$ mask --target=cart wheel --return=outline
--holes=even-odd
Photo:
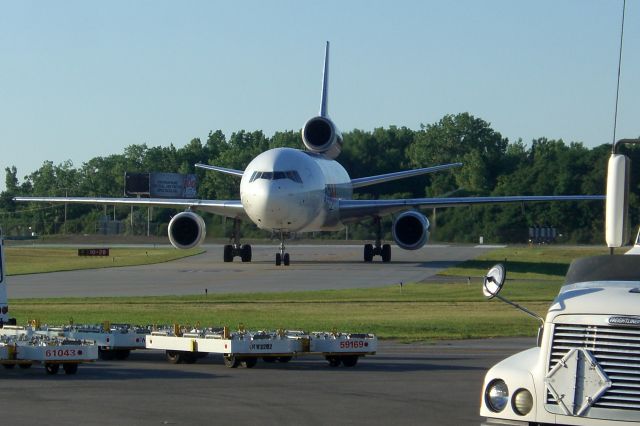
[[[256,357],[247,357],[249,358],[245,358],[241,361],[241,365],[246,368],[252,368],[257,364],[258,358]]]
[[[266,357],[262,357],[262,360],[267,363],[275,363],[277,361],[277,357],[268,356],[270,357],[264,356]]]
[[[166,353],[166,357],[168,361],[172,364],[178,364],[182,362],[182,357],[181,357],[179,352],[177,351],[173,351],[167,350]]]
[[[240,362],[235,356],[231,355],[226,355],[224,356],[223,357],[225,366],[229,368],[237,368],[240,364]]]
[[[58,373],[60,366],[60,364],[54,363],[45,363],[44,367],[45,367],[46,374],[50,375],[54,375]]]
[[[326,359],[331,367],[337,367],[339,366],[341,362],[341,358],[337,356],[327,356]]]
[[[67,364],[63,364],[63,368],[66,375],[72,375],[77,373],[79,365],[78,363],[65,363]]]
[[[120,360],[125,360],[129,357],[130,353],[130,350],[126,349],[123,349],[114,351],[115,352],[113,355],[115,359]]]
[[[3,367],[6,369],[13,369],[15,366],[15,364],[3,364]]]
[[[292,356],[281,356],[279,357],[278,358],[278,362],[283,363],[287,363],[292,360]]]
[[[99,355],[99,359],[104,360],[113,360],[115,356],[114,350],[105,349],[99,348],[98,351]]]
[[[352,367],[356,366],[359,357],[356,355],[350,355],[348,356],[343,356],[342,358],[342,362],[345,367]]]
[[[19,364],[19,367],[22,369],[27,369],[31,368],[33,364],[29,363],[24,363],[26,364]]]

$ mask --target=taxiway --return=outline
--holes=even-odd
[[[458,262],[473,258],[495,247],[487,246],[455,245],[427,245],[420,250],[406,251],[393,246],[392,263],[383,264],[378,258],[371,263],[363,263],[361,245],[288,245],[293,260],[290,266],[275,266],[273,259],[276,251],[276,246],[264,245],[253,246],[253,262],[243,264],[237,257],[233,263],[223,263],[222,258],[222,245],[209,245],[203,254],[161,264],[52,273],[12,276],[8,284],[9,297],[17,298],[181,295],[211,293],[269,292],[378,287],[405,282],[418,282],[427,280],[442,270]]]

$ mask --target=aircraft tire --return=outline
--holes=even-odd
[[[232,262],[233,260],[233,247],[230,245],[225,245],[224,248],[223,258],[224,262]]]
[[[285,253],[283,257],[283,260],[284,266],[289,266],[290,262],[290,258],[289,253]]]
[[[386,263],[390,262],[391,258],[391,248],[390,244],[384,244],[382,248],[381,253],[382,261]]]
[[[276,266],[280,266],[282,262],[282,258],[280,253],[276,253],[276,260],[275,262]]]
[[[247,244],[241,247],[241,258],[242,262],[251,262],[252,258],[252,250],[251,245]]]
[[[372,244],[365,244],[364,247],[364,261],[367,262],[372,262],[373,258],[373,248]]]

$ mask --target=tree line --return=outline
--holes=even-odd
[[[421,126],[419,130],[392,126],[371,131],[355,130],[343,134],[344,140],[343,152],[337,159],[353,178],[454,162],[464,162],[463,167],[418,177],[371,186],[356,191],[355,198],[398,198],[465,196],[605,194],[606,167],[611,147],[607,144],[588,149],[581,143],[539,138],[526,145],[522,140],[510,142],[483,120],[466,113],[445,116],[436,123]],[[231,176],[195,168],[194,163],[201,162],[242,170],[259,153],[275,147],[304,148],[298,131],[282,131],[268,137],[261,131],[237,131],[229,137],[219,130],[211,132],[203,143],[198,137],[179,149],[173,145],[149,147],[145,144],[127,146],[123,153],[93,158],[77,167],[69,160],[57,165],[48,160],[38,169],[20,179],[15,167],[5,168],[6,190],[0,194],[0,224],[8,235],[65,233],[94,233],[97,221],[106,216],[132,224],[147,223],[147,209],[107,208],[88,205],[51,206],[40,204],[17,204],[11,200],[15,195],[123,197],[125,172],[170,172],[197,174],[199,197],[207,199],[239,199],[239,180]],[[433,225],[432,239],[441,241],[474,242],[482,235],[485,242],[526,242],[530,226],[551,226],[556,228],[562,243],[599,243],[603,242],[604,202],[594,201],[492,205],[425,210]],[[640,169],[632,167],[630,209],[633,227],[637,225],[640,206],[638,198]],[[174,210],[154,208],[150,220],[155,224],[154,233],[163,234]],[[205,215],[209,234],[220,237],[230,232],[223,219]],[[354,239],[373,238],[373,229],[367,221],[349,227],[348,236]],[[269,236],[247,223],[243,228],[243,234],[250,237]],[[625,151],[635,165],[640,158],[640,149],[630,147]],[[324,234],[324,238],[345,238],[345,232]],[[391,218],[385,218],[384,225],[389,240]],[[130,233],[142,232],[134,226],[126,229]]]

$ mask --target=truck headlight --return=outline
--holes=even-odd
[[[491,381],[487,387],[485,393],[485,402],[489,409],[494,412],[501,412],[505,407],[508,403],[509,399],[509,393],[508,388],[506,384],[502,379],[496,379]]]
[[[519,415],[524,416],[530,412],[533,407],[533,398],[531,393],[526,389],[518,389],[514,394],[512,407],[515,412]]]

